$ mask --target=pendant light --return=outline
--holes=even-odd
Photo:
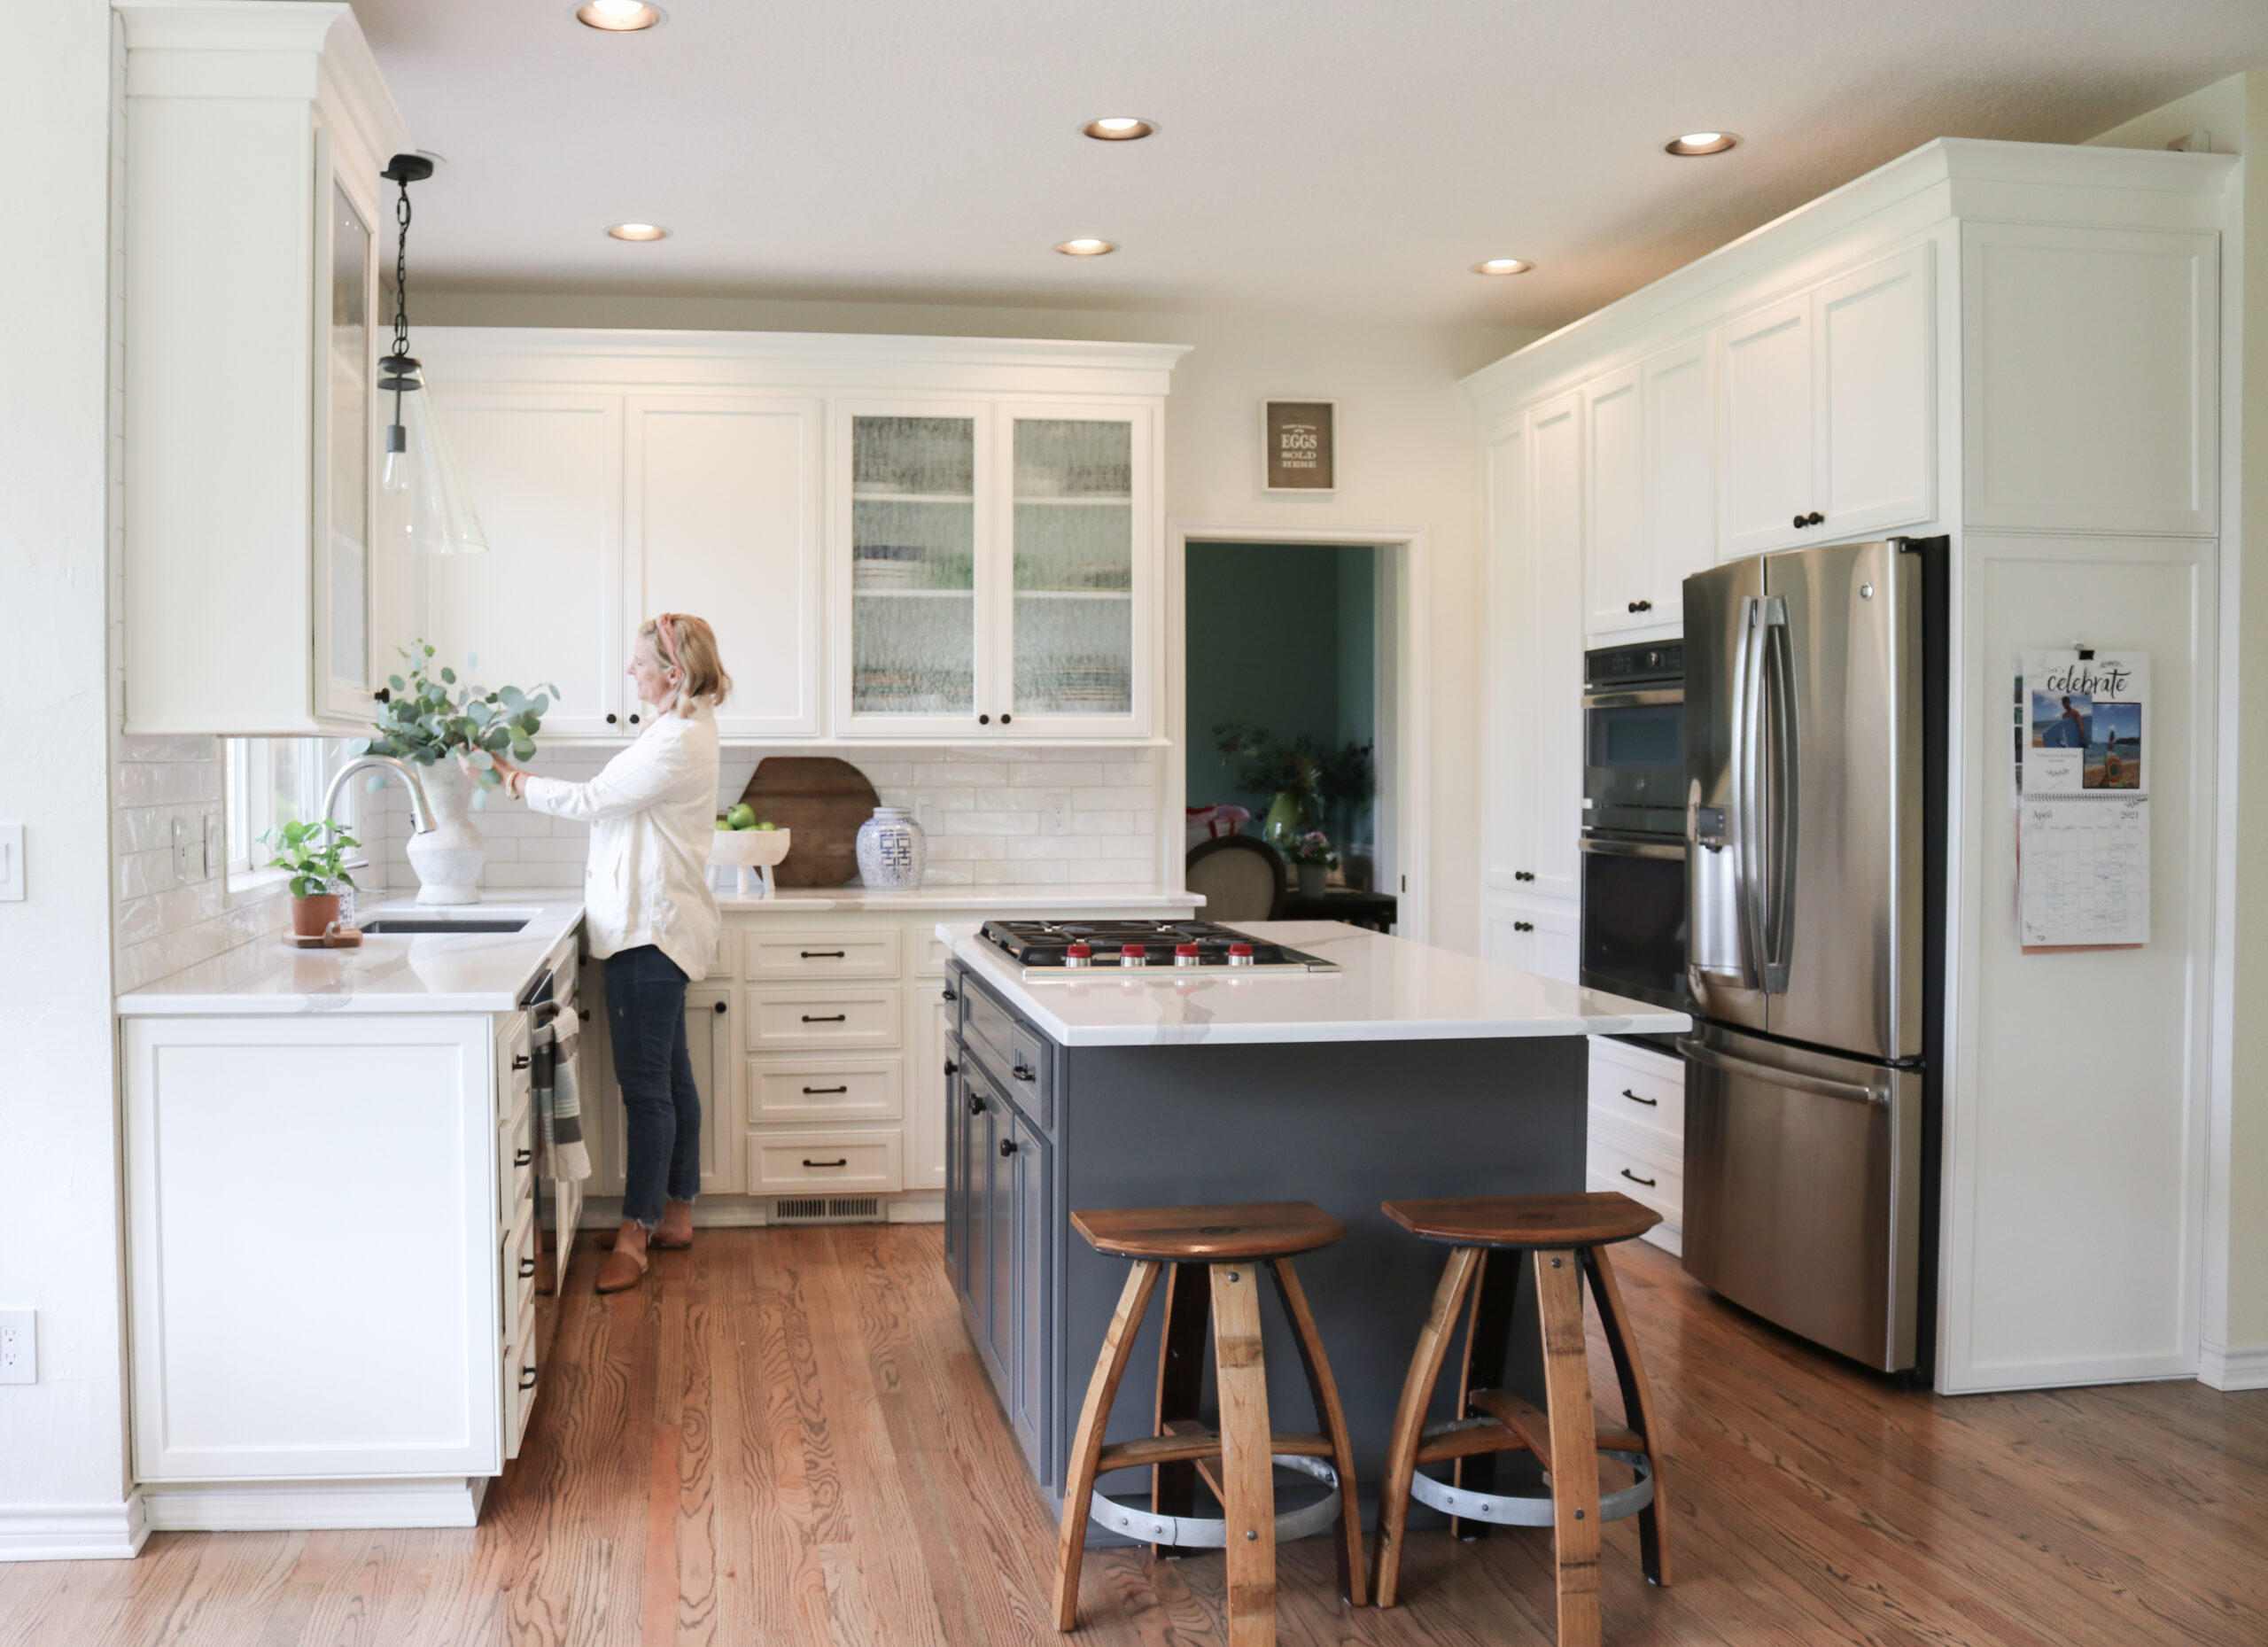
[[[396,154],[380,175],[398,184],[396,303],[391,352],[378,362],[383,372],[377,387],[394,396],[394,416],[388,426],[380,484],[383,492],[408,497],[408,531],[413,547],[439,555],[478,553],[488,546],[451,454],[445,432],[418,361],[408,353],[406,242],[412,214],[408,185],[431,176],[434,161],[419,154]]]

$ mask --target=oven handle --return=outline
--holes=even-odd
[[[1596,710],[1663,706],[1683,703],[1683,688],[1675,688],[1586,693],[1582,698],[1582,707],[1587,710]]]
[[[1657,859],[1683,862],[1688,858],[1688,849],[1682,842],[1632,842],[1587,835],[1581,838],[1579,847],[1582,853],[1624,858]]]

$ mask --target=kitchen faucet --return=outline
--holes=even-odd
[[[347,761],[333,776],[324,794],[322,816],[326,823],[332,821],[337,801],[349,778],[361,770],[374,767],[396,772],[406,785],[409,796],[411,824],[415,834],[430,833],[435,827],[430,819],[430,807],[421,781],[413,767],[397,757],[374,754],[365,754]]]

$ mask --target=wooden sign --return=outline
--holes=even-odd
[[[1267,400],[1263,402],[1263,489],[1270,492],[1328,493],[1335,490],[1335,400]]]

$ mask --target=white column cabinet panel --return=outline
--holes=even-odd
[[[1924,243],[1824,284],[1812,294],[1817,423],[1812,509],[1824,518],[1803,535],[1817,540],[1842,540],[1928,520],[1936,514],[1935,357],[1930,279],[1934,246]]]
[[[1531,415],[1531,516],[1528,600],[1534,626],[1530,638],[1527,710],[1534,721],[1534,764],[1514,778],[1534,811],[1529,891],[1569,901],[1579,896],[1582,742],[1581,701],[1582,672],[1583,448],[1580,392],[1547,402]]]
[[[1640,369],[1633,366],[1592,381],[1585,391],[1588,470],[1587,616],[1593,633],[1652,623],[1644,511],[1644,422]],[[1649,610],[1638,610],[1642,599]]]
[[[1535,623],[1532,595],[1527,419],[1524,416],[1488,429],[1483,434],[1483,477],[1486,515],[1487,598],[1486,695],[1483,717],[1485,803],[1481,824],[1484,884],[1503,891],[1526,884],[1534,866],[1534,813],[1524,775],[1534,766],[1536,745],[1532,664]]]
[[[1791,523],[1812,508],[1814,455],[1814,383],[1811,302],[1807,294],[1771,305],[1722,329],[1720,387],[1720,554],[1728,559],[1802,540],[1805,529]]]
[[[757,397],[636,396],[627,401],[625,517],[626,601],[620,618],[625,649],[642,621],[663,610],[698,615],[712,625],[734,690],[717,715],[720,736],[749,739],[816,734],[821,723],[819,643],[821,628],[820,472],[821,410],[817,400]]]
[[[1716,346],[1710,334],[1651,357],[1641,367],[1646,454],[1641,488],[1643,499],[1644,582],[1638,597],[1651,601],[1652,610],[1637,618],[1653,625],[1682,625],[1682,587],[1683,578],[1715,564],[1717,539]]]
[[[1976,526],[2184,534],[2210,533],[2218,529],[2218,236],[1982,221],[1961,226],[1966,302],[1962,330],[1966,518]]]
[[[485,685],[531,687],[549,680],[561,690],[539,736],[605,737],[627,732],[622,540],[622,404],[619,396],[527,392],[454,392],[438,386],[436,392],[459,469],[491,546],[485,554],[421,557],[425,589],[424,633],[443,660]],[[382,662],[400,667],[391,648],[413,637],[391,637]]]

